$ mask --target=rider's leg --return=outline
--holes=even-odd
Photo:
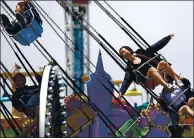
[[[1,15],[1,20],[4,27],[9,34],[13,35],[17,33],[21,30],[21,28],[20,24],[19,24],[15,22],[12,24],[11,23],[9,19],[6,15],[2,14]]]
[[[27,105],[27,106],[31,108],[37,106],[39,103],[39,94],[34,94],[36,95],[32,95],[32,97],[28,100]]]
[[[12,26],[12,24],[11,24],[9,19],[5,14],[1,14],[1,17],[0,15],[2,23],[5,29],[7,26]]]
[[[162,85],[164,88],[164,89],[170,91],[168,92],[172,92],[175,90],[170,86],[169,85],[169,84],[165,82],[165,81],[162,77],[157,70],[158,69],[152,68],[150,68],[147,73],[147,77],[153,77],[154,81],[155,82]]]
[[[5,28],[8,33],[12,35],[14,35],[19,32],[22,28],[19,24],[16,23],[12,26],[10,26]]]
[[[157,67],[158,70],[164,69],[167,74],[173,78],[178,86],[183,86],[184,85],[180,79],[179,81],[179,79],[172,68],[168,63],[164,61],[160,61],[160,62]]]
[[[27,26],[27,19],[26,19],[19,13],[16,14],[16,19],[20,22],[23,28],[26,28]]]
[[[185,105],[183,106],[179,109],[179,113],[186,113],[191,116],[194,117],[194,111],[192,110],[191,109],[189,106]]]
[[[39,96],[40,95],[36,94],[32,96],[31,97],[28,101],[26,105],[27,105],[28,109],[27,107],[26,112],[28,116],[29,117],[35,119],[33,118],[37,118],[39,107],[38,109],[39,100]]]

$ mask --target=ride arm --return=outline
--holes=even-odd
[[[133,70],[126,70],[125,76],[123,82],[121,86],[120,91],[122,94],[123,96],[124,94],[128,88],[134,80],[134,75],[132,71]]]
[[[163,38],[154,44],[150,46],[152,47],[149,47],[146,51],[145,49],[145,54],[151,55],[151,54],[155,53],[160,50],[165,46],[166,46],[171,39],[171,35],[169,35]]]

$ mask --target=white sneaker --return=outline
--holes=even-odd
[[[168,84],[167,88],[168,86],[168,91],[170,92],[174,92],[174,85],[170,84]]]
[[[176,82],[175,80],[175,84],[180,87],[184,86],[183,82],[181,80],[177,80]]]

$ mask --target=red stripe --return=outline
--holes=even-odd
[[[72,3],[75,4],[88,4],[88,0],[72,0]]]

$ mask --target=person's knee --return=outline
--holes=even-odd
[[[151,76],[152,75],[156,72],[157,72],[157,69],[153,68],[150,68],[147,73],[147,76]]]
[[[154,73],[158,71],[154,68],[150,68],[147,73],[147,77],[149,77],[149,78],[153,76]]]
[[[153,72],[157,72],[158,71],[154,68],[150,68],[148,72],[153,73]]]
[[[164,67],[168,65],[168,63],[164,61],[160,61],[159,65],[157,66],[161,67]]]
[[[38,93],[37,95],[33,95],[29,100],[28,99],[27,106],[31,108],[32,107],[34,107],[38,105],[39,104],[39,100]]]
[[[8,33],[12,35],[15,35],[17,33],[22,29],[21,26],[16,23],[12,26],[8,27],[6,27],[7,34]]]
[[[1,14],[1,18],[8,18],[5,14]]]
[[[183,107],[182,105],[181,111],[187,111],[190,107],[186,105],[184,105]]]

